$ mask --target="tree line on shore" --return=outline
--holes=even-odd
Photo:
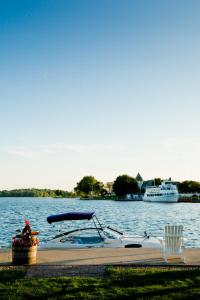
[[[33,188],[29,189],[22,189],[4,190],[0,191],[0,197],[45,197],[62,198],[75,197],[75,194],[71,192],[68,192],[63,190],[55,189],[57,190],[45,189],[38,189]]]
[[[134,194],[140,193],[144,193],[145,189],[145,184],[141,184],[140,189],[137,180],[133,177],[126,175],[119,175],[114,182],[110,183],[104,184],[96,179],[92,176],[86,176],[82,178],[80,182],[78,182],[75,191],[78,195],[85,197],[92,196],[99,196],[97,195],[105,196],[109,194],[114,194],[118,197],[122,197],[125,195],[133,193]],[[181,182],[176,182],[180,194],[181,193],[200,193],[200,182],[188,180]],[[149,180],[147,184],[157,186],[161,184],[162,180],[161,178],[154,178],[153,180]]]
[[[107,182],[105,185],[103,182],[99,181],[93,176],[84,176],[77,184],[73,192],[70,192],[58,189],[54,190],[48,189],[38,189],[34,188],[28,189],[24,189],[4,190],[0,191],[0,197],[44,197],[65,198],[80,197],[84,198],[97,197],[107,198],[108,197],[123,197],[124,195],[132,193],[135,194],[139,192],[144,194],[144,190],[143,186],[139,189],[138,183],[135,178],[128,175],[121,175],[116,178],[114,182]],[[179,193],[200,193],[200,182],[188,180],[181,182],[177,182]],[[162,182],[162,178],[156,178],[152,180],[151,179],[150,184],[154,185],[158,185]]]

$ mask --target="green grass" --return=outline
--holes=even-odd
[[[137,269],[124,269],[111,267],[107,270],[104,278],[63,277],[57,278],[37,278],[29,279],[25,278],[25,271],[18,271],[14,270],[0,271],[0,299],[4,300],[11,299],[46,299],[132,299],[200,299],[200,270],[195,269],[191,270],[175,269],[145,268]]]

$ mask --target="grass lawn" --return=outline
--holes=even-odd
[[[6,270],[0,270],[0,299],[4,300],[11,299],[57,299],[200,299],[200,270],[195,269],[191,270],[171,269],[148,268],[142,269],[123,269],[111,267],[107,269],[105,278],[62,277],[56,278],[41,278],[25,279],[26,271]]]

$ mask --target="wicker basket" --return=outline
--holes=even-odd
[[[36,264],[37,248],[37,244],[36,246],[26,247],[22,247],[12,246],[12,261],[13,265],[29,265]]]

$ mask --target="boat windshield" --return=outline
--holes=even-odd
[[[100,236],[98,230],[95,228],[85,228],[83,229],[78,230],[74,230],[62,234],[62,233],[55,237],[53,240],[59,242],[63,243],[76,244],[93,244],[100,243],[106,239],[106,238],[111,239],[115,239],[119,238],[120,234],[119,233],[108,228],[102,229],[100,231]]]
[[[113,239],[119,238],[122,234],[123,235],[122,233],[115,230],[109,227],[106,227],[103,232],[106,237],[106,238]]]
[[[75,244],[96,244],[101,243],[106,239],[117,239],[124,234],[116,229],[109,227],[109,226],[105,228],[101,224],[94,213],[95,212],[86,213],[80,212],[76,213],[72,212],[71,213],[67,213],[58,215],[49,216],[47,219],[48,222],[51,223],[55,222],[76,220],[79,224],[79,220],[86,220],[84,219],[91,220],[92,218],[93,223],[93,227],[89,227],[83,228],[73,229],[69,231],[61,233],[55,236],[52,240],[53,242],[57,242]]]

